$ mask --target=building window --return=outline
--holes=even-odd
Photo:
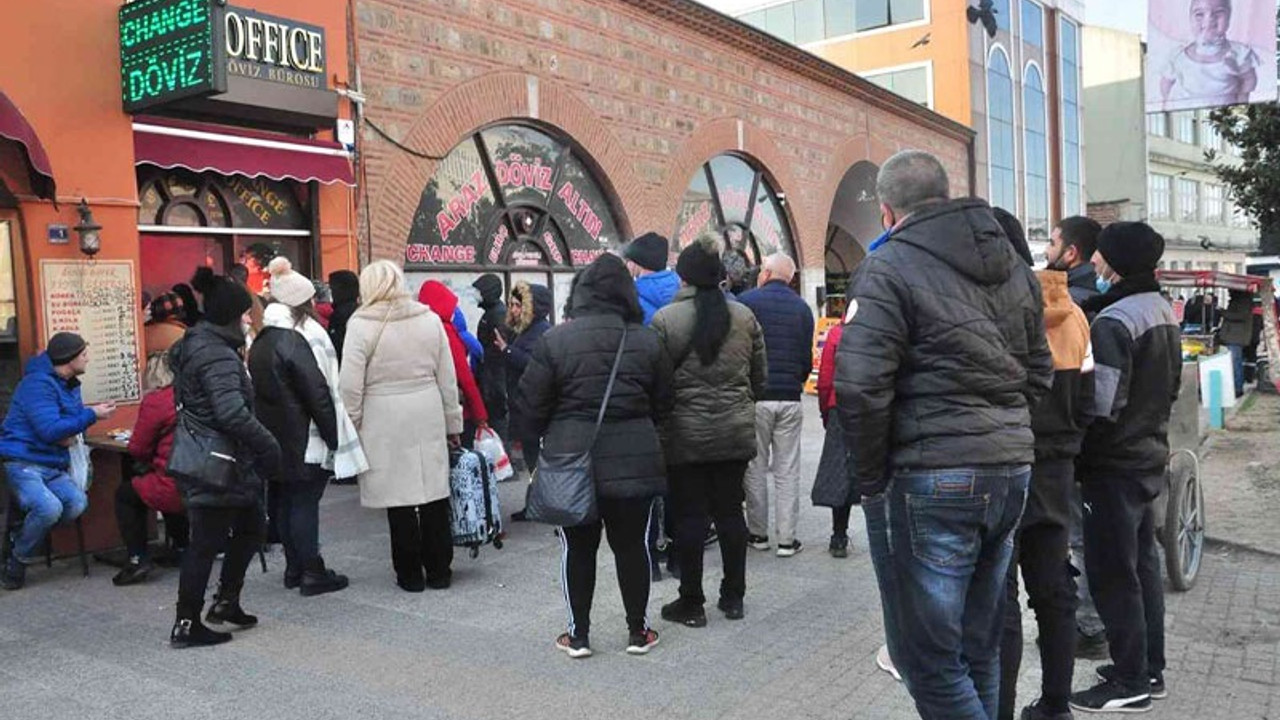
[[[997,24],[999,30],[1010,31],[1011,27],[1011,4],[1010,0],[994,0],[993,7],[996,14]]]
[[[1182,143],[1191,144],[1196,144],[1197,140],[1196,135],[1196,129],[1197,123],[1194,112],[1185,111],[1183,112],[1174,113],[1175,139]]]
[[[1179,178],[1177,184],[1178,218],[1183,222],[1197,222],[1199,218],[1199,181]]]
[[[820,41],[825,37],[824,31],[823,0],[797,0],[794,5],[794,18],[795,38],[794,42],[798,45],[802,45]]]
[[[737,254],[751,266],[758,266],[767,255],[779,252],[795,257],[783,201],[766,176],[740,156],[725,154],[713,158],[695,173],[687,189],[676,219],[675,240],[679,250],[706,235],[712,235],[724,242],[729,254]]]
[[[1205,149],[1217,152],[1221,151],[1223,142],[1220,133],[1211,121],[1207,115],[1202,119],[1202,142]]]
[[[864,73],[864,78],[879,86],[927,107],[932,107],[931,96],[931,82],[929,65],[887,71]]]
[[[1043,47],[1043,27],[1044,21],[1043,10],[1039,4],[1030,0],[1022,0],[1021,9],[1021,35],[1024,43],[1037,47]]]
[[[1233,203],[1231,214],[1231,226],[1235,228],[1248,228],[1252,226],[1251,220],[1246,210]]]
[[[1025,74],[1023,94],[1026,205],[1025,218],[1028,239],[1032,241],[1047,241],[1049,230],[1049,195],[1046,117],[1046,100],[1040,70],[1034,65],[1028,65]]]
[[[787,3],[765,9],[765,15],[766,31],[785,41],[795,43],[795,26],[794,3]]]
[[[1168,137],[1169,129],[1168,114],[1161,112],[1149,113],[1147,116],[1147,130],[1149,135],[1160,137]]]
[[[989,198],[992,205],[1003,208],[1016,214],[1017,207],[1015,169],[1015,147],[1013,84],[1007,57],[1002,48],[996,47],[990,54],[987,71],[987,106],[989,173]]]
[[[1203,221],[1208,224],[1220,225],[1224,223],[1224,203],[1225,193],[1222,185],[1206,183],[1203,189]]]
[[[855,7],[856,30],[861,32],[889,26],[924,20],[926,0],[853,0]],[[828,37],[834,36],[828,32]]]
[[[1171,218],[1171,201],[1172,179],[1169,175],[1149,174],[1149,193],[1148,202],[1149,218],[1157,220],[1166,220]]]
[[[1079,31],[1077,24],[1064,18],[1060,21],[1062,106],[1063,120],[1063,154],[1062,173],[1063,195],[1063,214],[1069,216],[1083,212],[1081,127],[1079,97],[1080,92]]]

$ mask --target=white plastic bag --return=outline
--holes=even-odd
[[[70,457],[69,476],[81,491],[87,493],[92,481],[92,467],[89,456],[90,450],[84,440],[83,435],[77,435],[74,442],[68,449]]]
[[[514,472],[510,459],[498,434],[491,428],[486,427],[477,429],[474,446],[474,450],[485,456],[491,462],[494,469],[494,479],[499,482],[513,478]]]

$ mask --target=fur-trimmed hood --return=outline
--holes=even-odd
[[[515,284],[510,295],[521,302],[521,309],[519,314],[508,314],[508,323],[518,334],[523,332],[540,320],[548,320],[553,305],[550,291],[546,286],[519,281]]]

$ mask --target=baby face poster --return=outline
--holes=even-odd
[[[1277,99],[1276,30],[1277,0],[1149,0],[1148,45],[1146,72],[1146,104],[1148,112],[1173,111],[1272,101]]]

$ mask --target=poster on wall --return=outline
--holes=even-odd
[[[132,261],[46,260],[40,262],[41,300],[44,332],[43,347],[53,334],[64,331],[79,333],[89,344],[90,359],[86,374],[81,378],[83,399],[86,404],[105,402],[136,402],[140,397],[137,319],[138,302]]]
[[[1163,112],[1275,101],[1277,97],[1276,22],[1276,0],[1149,0],[1147,41],[1146,92],[1147,112]]]

